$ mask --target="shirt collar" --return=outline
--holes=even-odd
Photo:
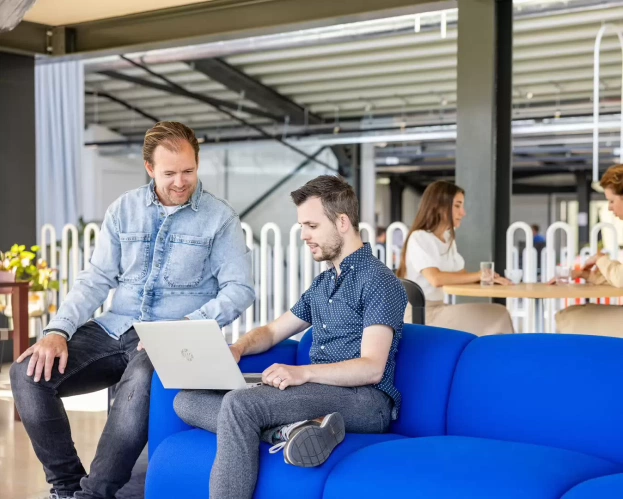
[[[369,243],[364,243],[363,247],[350,254],[343,259],[340,265],[340,271],[343,272],[349,268],[355,268],[355,263],[362,259],[366,259],[373,256],[371,246]]]
[[[191,207],[194,211],[198,210],[200,200],[203,192],[201,180],[198,180],[197,186],[193,194],[190,199],[190,203]],[[159,204],[155,189],[155,182],[152,178],[148,186],[148,189],[146,195],[146,206],[150,206],[152,204]]]

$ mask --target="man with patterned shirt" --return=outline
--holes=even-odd
[[[218,434],[217,452],[210,479],[210,497],[221,499],[250,499],[254,492],[258,472],[260,439],[273,445],[271,453],[283,449],[286,463],[303,467],[321,465],[344,438],[345,432],[380,433],[387,431],[391,420],[396,419],[402,398],[394,386],[395,358],[402,331],[407,298],[401,283],[388,268],[373,255],[369,244],[363,244],[359,232],[359,207],[355,193],[346,182],[334,176],[320,176],[291,194],[302,230],[301,237],[309,247],[315,260],[328,262],[330,268],[319,275],[293,308],[268,325],[252,330],[230,348],[235,358],[264,352],[280,342],[313,326],[313,340],[310,352],[311,366],[272,365],[263,374],[264,385],[256,388],[224,392],[214,391],[184,391],[177,395],[174,406],[178,415],[189,424]],[[315,442],[313,446],[303,445],[309,438]]]

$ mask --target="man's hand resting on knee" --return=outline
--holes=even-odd
[[[46,381],[51,380],[52,371],[55,358],[60,358],[58,369],[61,374],[64,374],[68,359],[68,355],[67,340],[62,336],[54,334],[50,334],[26,350],[16,361],[20,363],[30,356],[27,372],[28,377],[34,375],[34,381],[39,382],[43,372]]]
[[[264,384],[272,386],[284,390],[289,386],[298,386],[309,382],[309,375],[305,366],[294,366],[279,364],[273,364],[272,366],[265,370],[262,376],[262,380]]]

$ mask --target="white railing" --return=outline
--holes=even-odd
[[[601,85],[600,70],[600,64],[601,46],[604,34],[609,30],[614,30],[617,35],[621,51],[623,63],[623,32],[622,28],[616,25],[608,24],[604,24],[597,33],[594,49],[594,63],[593,86],[593,120],[594,124],[593,131],[593,182],[599,182],[599,136],[600,114],[600,89]],[[623,99],[621,99],[621,118],[620,141],[620,162],[623,162]],[[622,78],[623,76],[623,68],[622,70]]]
[[[610,231],[613,236],[610,240],[614,241],[614,245],[603,249],[614,259],[618,259],[618,234],[614,225],[606,223],[599,223],[592,228],[590,236],[590,246],[582,248],[579,252],[576,247],[577,237],[577,229],[564,222],[555,222],[546,230],[546,245],[541,252],[541,282],[549,282],[555,275],[557,265],[564,265],[573,269],[584,264],[588,257],[597,253],[599,233],[605,230]],[[515,269],[519,268],[523,270],[524,282],[537,282],[537,267],[536,252],[533,248],[533,235],[529,225],[520,221],[511,225],[507,231],[507,247],[506,264],[508,269]],[[555,333],[555,315],[558,310],[573,303],[568,300],[544,300],[544,310],[536,310],[534,300],[507,300],[508,307],[517,331],[536,330],[539,324],[543,324],[543,332]],[[519,249],[515,239],[515,233],[518,229],[524,232],[526,247],[523,253],[523,262],[519,264]],[[559,230],[566,234],[566,241],[561,241],[557,252],[556,234]],[[528,329],[516,327],[519,319],[527,320]]]
[[[314,261],[308,247],[300,242],[300,225],[294,224],[289,231],[288,245],[284,253],[282,234],[279,226],[273,223],[267,224],[261,228],[259,245],[255,241],[252,228],[248,224],[242,223],[246,244],[252,251],[256,300],[241,317],[234,322],[229,329],[234,340],[257,325],[269,322],[295,303],[316,277],[326,266]],[[41,252],[52,268],[58,268],[61,281],[59,300],[63,299],[71,287],[79,271],[87,267],[99,234],[99,226],[90,223],[84,230],[81,246],[78,229],[70,224],[63,228],[60,251],[57,244],[55,227],[46,224],[41,231]],[[572,268],[584,262],[588,256],[597,253],[598,232],[606,230],[616,236],[616,229],[613,225],[601,223],[592,228],[590,239],[590,248],[583,248],[578,255],[576,247],[576,230],[564,222],[556,222],[546,230],[546,245],[541,254],[541,281],[545,282],[554,276],[557,263],[562,262]],[[507,242],[506,269],[523,269],[523,281],[529,283],[537,282],[537,252],[534,247],[531,227],[525,222],[516,222],[509,227],[506,234]],[[544,331],[554,332],[554,318],[556,311],[566,303],[554,300],[546,301],[544,311],[535,309],[534,300],[507,300],[508,308],[518,331],[535,329],[537,324],[544,318]],[[394,270],[398,266],[401,248],[394,243],[395,231],[401,231],[403,245],[408,234],[408,229],[402,222],[395,222],[388,227],[385,245],[376,244],[373,229],[370,225],[361,223],[360,228],[364,239],[372,243],[373,253],[384,257],[385,264]],[[524,233],[525,245],[521,261],[518,244],[514,238],[517,231]],[[566,240],[557,250],[555,236],[557,231],[566,232]],[[617,237],[613,237],[614,246],[605,249],[614,259],[618,257]],[[109,308],[113,291],[106,302],[96,315]],[[517,327],[520,319],[524,327]]]
[[[526,222],[515,222],[507,229],[506,236],[506,245],[507,249],[506,260],[506,269],[519,269],[519,249],[515,244],[515,233],[522,230],[525,234],[526,246],[522,254],[523,281],[527,283],[535,283],[537,280],[537,270],[536,251],[533,244],[532,229]],[[535,327],[535,305],[533,300],[508,299],[507,302],[507,308],[513,319],[513,323],[516,331],[526,330],[518,326],[518,320],[522,318],[524,326],[529,321],[528,327],[533,331]]]

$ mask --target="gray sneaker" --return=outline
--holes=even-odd
[[[312,421],[302,421],[287,426],[281,429],[281,434],[285,437],[284,441],[277,444],[270,449],[270,453],[275,453],[283,449],[285,462],[298,467],[315,467],[324,463],[329,457],[331,453],[345,438],[345,427],[343,418],[340,413],[333,413],[324,417],[322,422]]]

